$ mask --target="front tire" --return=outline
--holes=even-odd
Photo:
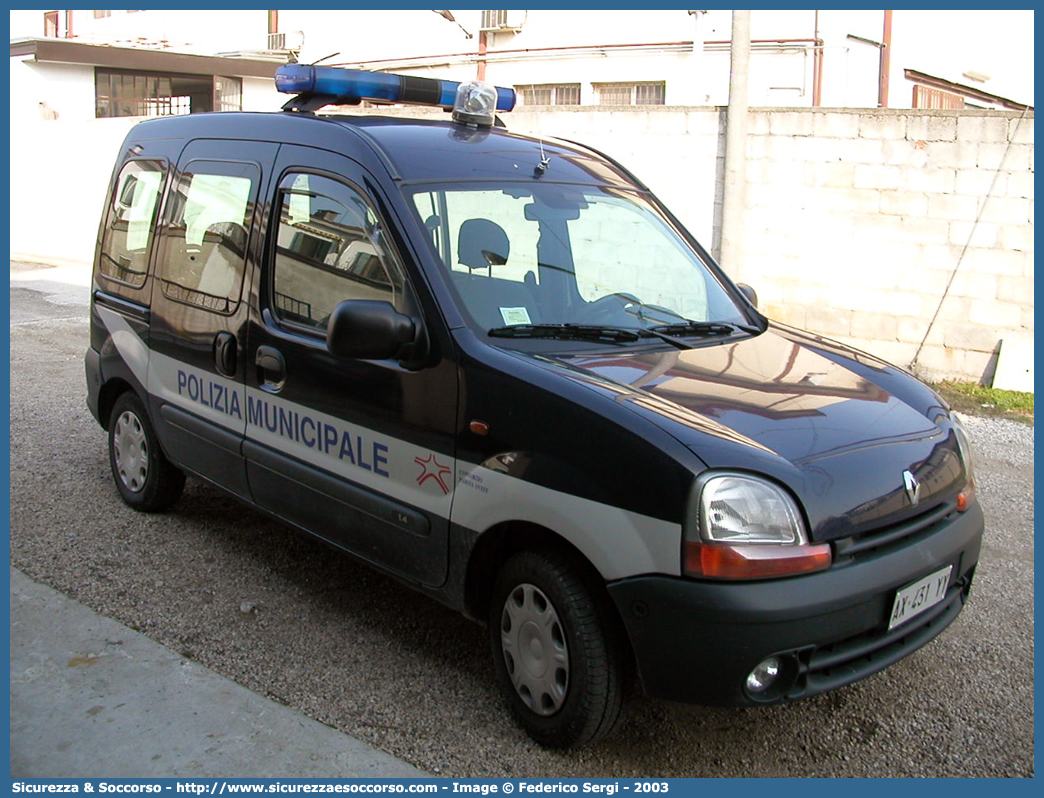
[[[489,619],[490,641],[499,685],[518,721],[532,738],[549,748],[575,748],[595,742],[609,734],[623,716],[626,688],[626,662],[621,639],[606,597],[591,586],[565,556],[552,551],[524,551],[510,557],[500,572],[493,593]]]
[[[126,392],[117,399],[110,414],[108,436],[110,464],[115,484],[123,500],[132,507],[140,511],[153,512],[168,509],[180,496],[185,484],[185,474],[166,459],[142,403],[134,393]]]

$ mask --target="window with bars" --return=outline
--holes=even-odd
[[[541,105],[580,105],[580,83],[572,84],[534,84],[514,86],[522,105],[526,106]]]
[[[112,12],[111,10],[93,10],[92,12],[94,20],[95,19],[107,18],[111,16]]]
[[[233,111],[242,109],[242,80],[235,77],[185,75],[100,69],[96,70],[96,118],[131,116],[153,117],[215,111]]]
[[[602,83],[593,85],[598,104],[605,105],[665,105],[665,82]]]
[[[964,97],[954,93],[921,85],[914,85],[913,90],[913,108],[938,109],[964,109],[966,105]]]
[[[214,111],[237,111],[242,110],[242,82],[240,78],[215,76],[214,81]]]

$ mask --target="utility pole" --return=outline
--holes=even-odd
[[[746,194],[746,155],[748,120],[748,79],[750,48],[750,11],[734,11],[732,15],[731,69],[728,107],[726,113],[726,132],[723,199],[721,223],[720,261],[734,279],[742,278],[745,226],[744,222]]]
[[[888,108],[888,102],[890,71],[890,56],[892,32],[892,24],[893,10],[884,10],[884,21],[882,39],[880,51],[878,107]]]

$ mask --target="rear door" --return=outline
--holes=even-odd
[[[447,569],[448,519],[454,480],[454,438],[457,392],[456,365],[446,357],[411,372],[393,361],[367,361],[336,358],[327,349],[325,335],[329,315],[340,301],[351,299],[385,300],[408,315],[417,315],[416,287],[407,276],[403,253],[393,244],[389,226],[396,222],[375,187],[377,182],[352,160],[330,152],[283,145],[273,186],[268,246],[255,298],[261,312],[251,320],[246,359],[246,455],[250,488],[256,504],[408,579],[432,586],[443,583]]]
[[[242,497],[250,496],[241,451],[246,423],[243,350],[248,312],[244,296],[259,245],[258,201],[279,145],[269,143],[215,140],[191,141],[182,152],[164,210],[161,242],[152,293],[151,355],[149,373],[150,416],[170,460]]]

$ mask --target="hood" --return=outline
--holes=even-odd
[[[773,325],[760,335],[683,350],[550,357],[573,377],[628,404],[679,439],[709,467],[763,472],[787,484],[805,506],[814,540],[829,540],[897,522],[926,510],[963,486],[963,470],[949,417],[933,392],[910,376],[878,360],[811,335]],[[915,498],[904,475],[908,470],[919,487]]]

